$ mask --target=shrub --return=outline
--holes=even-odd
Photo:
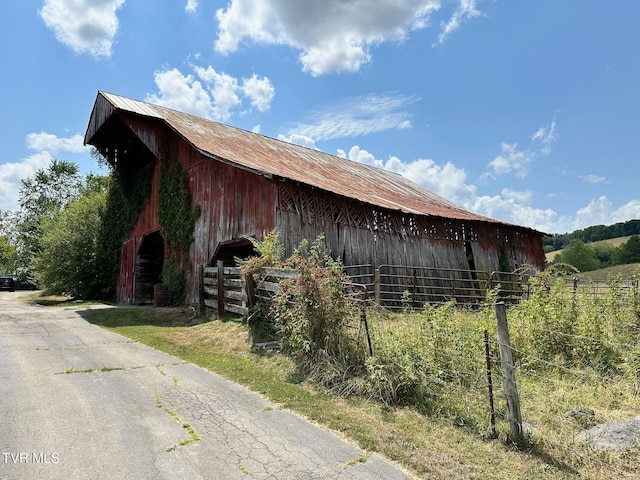
[[[349,324],[353,319],[358,319],[356,306],[348,292],[349,279],[343,271],[341,263],[333,259],[323,247],[323,237],[319,236],[311,245],[305,238],[291,256],[282,266],[296,271],[296,276],[281,283],[281,289],[275,296],[272,310],[275,320],[277,329],[281,336],[284,349],[298,359],[306,359],[312,362],[322,358],[358,357],[358,353],[348,334]]]
[[[170,257],[164,262],[162,270],[162,282],[166,289],[166,295],[165,304],[169,306],[179,306],[184,303],[185,289],[185,280],[184,275],[175,259]]]

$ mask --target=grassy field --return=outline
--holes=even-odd
[[[82,314],[92,323],[210,370],[263,395],[281,408],[296,412],[313,422],[332,430],[370,452],[376,452],[399,464],[419,479],[587,479],[638,478],[638,452],[616,456],[553,447],[550,443],[533,439],[523,448],[517,448],[506,440],[502,426],[497,439],[481,433],[453,417],[432,412],[426,413],[410,407],[390,407],[359,397],[345,398],[327,393],[312,383],[290,358],[277,352],[252,353],[247,327],[238,318],[216,319],[200,318],[200,325],[184,326],[185,313],[178,309],[146,307],[124,308],[98,308],[94,306],[63,302],[59,304],[75,310],[87,309]],[[537,382],[525,380],[522,386],[526,400],[528,418],[537,423],[558,406],[545,395],[535,394]],[[554,394],[564,402],[574,394],[572,385],[568,384]],[[629,401],[616,396],[620,408],[629,409]],[[603,395],[597,402],[608,402],[608,394],[602,391]],[[557,439],[563,432],[549,433],[549,438]]]
[[[607,244],[614,247],[618,247],[623,244],[627,242],[631,236],[623,236],[625,237],[620,237],[589,243],[588,245],[592,246],[596,246],[602,244]],[[562,249],[550,252],[545,255],[547,262],[551,262],[555,257],[563,251]]]
[[[618,275],[623,279],[630,279],[640,271],[640,263],[636,263],[632,264],[620,265],[588,272],[584,272],[575,276],[581,280],[602,281],[606,281],[611,275]]]

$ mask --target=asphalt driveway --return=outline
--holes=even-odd
[[[374,455],[367,454],[355,446],[289,412],[281,410],[255,393],[200,368],[87,323],[73,310],[24,304],[17,299],[21,293],[0,292],[0,480],[87,479],[244,479],[346,479],[389,480],[410,478],[398,468]]]

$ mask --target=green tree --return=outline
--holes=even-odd
[[[584,242],[577,240],[567,247],[559,254],[554,259],[554,263],[565,263],[573,266],[583,272],[596,270],[596,269],[600,268],[600,263],[593,248],[585,244]]]
[[[40,243],[40,250],[33,258],[33,273],[38,283],[53,293],[65,293],[82,298],[94,298],[99,295],[102,284],[102,266],[98,260],[98,237],[103,219],[106,203],[106,192],[102,189],[90,189],[85,195],[68,203],[62,211],[42,221],[43,234]]]
[[[15,270],[16,266],[16,262],[17,256],[15,246],[11,244],[8,238],[4,236],[0,236],[0,273],[8,274],[12,274]]]
[[[77,165],[73,162],[53,160],[46,169],[40,169],[31,176],[22,180],[18,198],[19,207],[15,230],[15,242],[18,266],[17,273],[21,281],[25,283],[37,284],[32,272],[32,262],[42,249],[41,241],[43,234],[42,226],[44,222],[50,221],[57,216],[68,202],[79,197],[81,193],[82,181]]]
[[[612,266],[618,263],[616,259],[617,248],[611,244],[607,242],[602,242],[594,244],[589,248],[593,248],[595,254],[600,264],[599,268],[604,268]]]
[[[616,260],[618,264],[625,264],[636,263],[640,262],[640,238],[636,235],[631,236],[627,242],[619,246],[616,252]]]

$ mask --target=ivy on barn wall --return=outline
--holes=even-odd
[[[170,148],[163,156],[161,163],[159,183],[159,202],[158,219],[165,241],[170,249],[180,249],[186,256],[194,239],[193,234],[195,223],[201,214],[199,205],[192,207],[192,200],[188,185],[188,178],[177,160],[174,148]]]
[[[192,199],[188,184],[188,176],[182,169],[175,152],[175,148],[170,147],[165,151],[160,164],[158,220],[170,255],[172,250],[178,250],[182,252],[182,258],[189,258],[188,251],[194,239],[193,235],[195,224],[201,213],[199,204],[192,208]],[[171,256],[165,260],[162,273],[162,282],[167,288],[168,296],[167,300],[169,305],[180,305],[184,297],[185,282],[184,273],[191,268],[190,263],[180,265],[177,258]]]
[[[111,172],[107,196],[105,213],[99,236],[99,263],[103,265],[100,291],[95,293],[96,298],[110,299],[115,297],[115,288],[120,258],[122,243],[126,236],[134,227],[146,199],[151,195],[151,180],[156,162],[150,162],[142,168],[132,170],[126,173],[115,170]]]

